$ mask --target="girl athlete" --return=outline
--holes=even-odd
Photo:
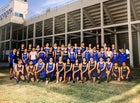
[[[96,47],[93,47],[93,52],[91,53],[91,57],[92,57],[94,61],[98,62],[99,61],[98,54],[98,50],[97,52]]]
[[[110,81],[111,77],[112,68],[113,64],[111,61],[110,57],[107,57],[106,68],[107,81],[108,83]]]
[[[59,60],[59,57],[61,57],[61,50],[59,49],[61,49],[58,45],[58,48],[56,52],[53,54],[55,55],[54,57],[56,64]]]
[[[65,62],[64,75],[64,83],[66,83],[66,82],[71,80],[72,74],[72,64],[70,63],[70,59],[68,57],[66,64]]]
[[[89,80],[91,77],[92,81],[93,82],[95,83],[96,82],[97,72],[96,65],[97,65],[96,61],[93,60],[93,58],[90,58],[89,64],[87,65],[89,65],[88,68],[88,72]]]
[[[69,57],[72,64],[76,63],[75,62],[75,58],[76,56],[74,52],[73,53],[73,48],[71,48],[71,52],[69,53]]]
[[[26,66],[27,66],[28,62],[28,59],[29,55],[26,48],[25,50],[24,48],[24,52],[22,53],[22,57],[23,65]]]
[[[76,58],[77,58],[79,63],[82,63],[82,54],[80,49],[78,49],[78,53],[76,54]]]
[[[44,49],[45,48],[41,47],[40,52],[38,54],[38,58],[42,58],[43,62],[45,62],[45,58],[46,52],[45,54]]]
[[[37,62],[37,52],[36,52],[34,47],[33,47],[31,52],[30,53],[29,59],[30,57],[30,59],[33,63],[34,66]]]
[[[112,69],[112,76],[115,80],[120,81],[120,72],[121,74],[120,70],[120,66],[119,68],[118,63],[114,63],[114,65]]]
[[[65,48],[63,54],[62,55],[64,64],[65,62],[66,64],[68,57],[68,55],[67,48]]]
[[[64,64],[62,60],[62,57],[60,57],[58,63],[56,63],[56,79],[57,79],[56,83],[58,83],[60,81],[61,82],[63,78],[64,74]]]
[[[86,49],[83,54],[83,56],[86,60],[86,62],[89,62],[90,60],[90,53],[88,47],[86,47]]]

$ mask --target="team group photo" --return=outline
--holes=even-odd
[[[140,103],[140,29],[140,0],[0,0],[0,103]]]

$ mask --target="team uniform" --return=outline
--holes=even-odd
[[[32,52],[31,50],[30,55],[30,59],[33,63],[34,66],[37,62],[37,57],[36,59],[37,53],[36,51]]]
[[[40,51],[40,49],[36,49],[36,52],[39,53]]]
[[[64,70],[63,71],[61,71],[63,67],[63,63],[58,63],[58,72],[60,72],[59,77],[63,77],[64,76]],[[60,71],[61,71],[61,72]]]
[[[79,71],[75,73],[75,77],[73,78],[80,78],[80,71]],[[79,65],[74,64],[74,71],[80,70],[79,69]]]
[[[87,66],[87,64],[82,64],[82,68],[81,72],[83,73],[84,71],[83,77],[86,78],[87,78],[88,74],[87,76],[87,72],[88,71],[84,72],[86,70]]]
[[[77,58],[79,63],[83,62],[82,61],[82,54],[81,53],[77,53]]]
[[[29,72],[31,73],[27,76],[29,76],[29,81],[31,78],[35,78],[34,73],[34,66],[30,67],[29,65],[28,72]]]
[[[81,53],[84,53],[85,49],[85,47],[81,47]]]
[[[22,71],[23,70],[23,66],[21,64],[20,68],[17,64],[17,71]],[[25,75],[21,73],[23,72],[19,72],[19,77],[20,77]],[[19,78],[18,77],[18,79],[19,79]]]
[[[105,62],[101,63],[99,61],[98,68],[100,71],[104,68]],[[105,78],[106,74],[106,71],[104,70],[99,74],[101,78]]]
[[[28,54],[27,53],[23,53],[22,56],[23,61],[23,65],[26,66],[28,63]],[[24,63],[24,61],[25,61],[25,62]]]
[[[54,71],[52,72],[49,71],[52,71],[54,67],[53,68],[54,64],[55,63],[48,63],[48,67],[47,70],[51,73],[47,74],[47,75],[50,79],[54,78],[55,74]]]
[[[45,62],[45,52],[44,51],[40,51],[39,54],[39,58],[42,58],[43,62]]]
[[[46,76],[46,72],[44,68],[43,69],[40,73],[39,71],[38,77],[41,79],[44,79]],[[44,64],[45,63],[37,63],[38,67],[37,68],[38,71],[41,70]]]
[[[97,77],[97,69],[96,68],[91,72],[90,76],[91,74],[91,77]],[[95,62],[91,63],[90,61],[90,65],[89,69],[92,70],[95,66]]]
[[[47,52],[51,49],[49,47],[45,47],[44,50],[46,52]]]
[[[123,68],[125,67],[122,67],[122,75],[126,80],[126,78],[128,71],[127,67]]]
[[[106,61],[105,51],[104,53],[104,51],[100,51],[100,57],[103,58],[104,61]]]
[[[61,53],[62,52],[58,51],[55,53],[55,59],[56,63],[59,61],[59,57],[61,57]]]
[[[48,51],[47,60],[48,63],[49,61],[50,60],[48,59],[53,58],[53,52],[51,51],[52,52]]]
[[[85,51],[84,54],[84,56],[86,60],[86,62],[89,62],[90,60],[90,52],[89,51]]]
[[[64,52],[63,57],[62,59],[65,64],[68,58],[68,52]]]
[[[11,52],[9,55],[10,60],[9,61],[9,68],[13,68],[13,61],[15,57],[15,56],[16,55]]]
[[[113,58],[112,56],[111,62],[116,63],[117,62],[118,64],[118,60],[119,56],[118,53],[113,53]]]
[[[92,56],[93,60],[97,62],[99,61],[98,54],[98,52],[97,51],[93,51]]]
[[[72,72],[68,70],[72,69],[71,68],[71,64],[66,64],[66,72],[69,71],[66,75],[66,77],[71,77],[72,76]]]
[[[74,50],[73,50],[76,55],[78,52],[78,47],[74,47]]]
[[[106,66],[107,70],[111,72],[111,68],[112,70],[111,66],[114,64],[110,63],[112,62],[108,63],[106,61]]]
[[[127,54],[125,53],[119,53],[119,63],[121,66],[123,62],[126,62],[127,58]]]
[[[57,52],[58,48],[56,47],[54,47],[53,50],[55,53]]]
[[[73,65],[75,62],[75,53],[74,52],[70,52],[70,60]]]

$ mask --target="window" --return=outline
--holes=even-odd
[[[19,17],[23,17],[23,14],[16,12],[15,11],[15,16]]]

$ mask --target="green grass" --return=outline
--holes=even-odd
[[[46,86],[44,82],[36,83],[31,83],[21,82],[18,84],[16,84],[14,80],[9,80],[8,74],[8,70],[4,68],[2,69],[0,69],[0,103],[140,103],[140,93],[139,74],[140,72],[138,71],[133,70],[134,78],[135,79],[130,82],[118,82],[112,81],[109,83],[104,82],[100,84],[95,83],[95,84],[89,82],[89,81],[83,84],[79,83],[80,82],[73,84],[72,82],[68,83],[65,85],[62,83],[56,84],[55,81]]]

